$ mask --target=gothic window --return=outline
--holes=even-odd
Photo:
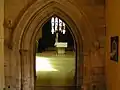
[[[51,31],[53,35],[55,32],[60,32],[64,34],[65,34],[66,31],[65,28],[66,25],[65,24],[60,18],[56,17],[52,17],[51,20]]]

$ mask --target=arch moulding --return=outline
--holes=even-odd
[[[56,15],[65,21],[70,26],[71,30],[71,34],[72,34],[76,44],[76,71],[77,69],[76,75],[76,79],[75,83],[77,87],[76,89],[78,90],[80,87],[78,86],[82,85],[83,75],[82,71],[83,72],[82,68],[83,64],[83,51],[85,47],[82,46],[85,45],[91,45],[91,43],[93,40],[92,33],[89,32],[89,27],[87,27],[87,22],[86,24],[85,19],[81,12],[73,5],[67,1],[57,0],[49,0],[45,2],[42,1],[44,0],[38,0],[33,4],[31,5],[23,15],[17,25],[14,31],[12,39],[11,44],[13,47],[11,53],[11,61],[14,62],[12,67],[11,70],[11,76],[16,78],[11,78],[12,85],[11,85],[13,89],[11,90],[34,90],[34,84],[35,86],[34,79],[34,71],[35,67],[34,66],[35,54],[34,49],[35,51],[35,40],[39,38],[39,34],[42,27],[53,15]],[[16,72],[16,73],[13,72],[17,71]]]

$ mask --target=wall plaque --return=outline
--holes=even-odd
[[[111,50],[110,55],[110,59],[114,61],[118,62],[118,51],[119,47],[118,49],[119,43],[119,37],[117,36],[113,36],[115,37],[111,37],[111,41],[110,52]]]

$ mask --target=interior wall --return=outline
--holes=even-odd
[[[31,3],[36,0],[16,0],[18,1],[14,0],[10,0],[12,1],[6,0],[5,1],[5,20],[12,20],[12,22],[16,22],[14,21],[17,20],[26,9],[29,5]],[[17,17],[18,17],[18,18],[17,19]]]
[[[4,30],[3,26],[4,20],[4,0],[1,0],[0,3],[0,90],[3,90],[4,86]]]
[[[104,3],[99,2],[102,1],[100,0],[95,1],[97,0],[70,0],[68,1],[72,3],[81,11],[82,9],[82,12],[85,16],[86,14],[87,19],[90,20],[90,24],[92,25],[91,28],[93,28],[95,32],[96,35],[97,33],[96,38],[100,39],[104,37],[105,30],[104,25],[105,25],[104,18]],[[12,1],[6,0],[5,3],[5,18],[6,22],[9,20],[11,20],[13,24],[13,26],[15,26],[17,22],[25,11],[26,11],[29,6],[37,0],[34,0],[10,0]],[[43,3],[47,1],[44,0],[41,0]],[[102,0],[103,1],[105,0]]]
[[[91,44],[84,44],[84,48],[88,48],[89,45],[90,51],[84,52],[83,52],[85,60],[84,59],[85,67],[84,69],[83,69],[85,73],[89,73],[89,75],[84,74],[84,86],[89,88],[94,84],[96,83],[96,79],[98,83],[97,84],[103,84],[104,80],[98,77],[102,77],[100,76],[101,74],[104,78],[104,75],[101,69],[104,69],[104,41],[105,34],[104,21],[104,4],[97,4],[93,1],[97,1],[95,0],[66,0],[62,0],[63,4],[66,2],[71,3],[77,8],[82,15],[86,17],[84,20],[80,20],[84,22],[88,21],[89,25],[88,26],[82,23],[79,23],[76,24],[82,28],[84,32],[82,33],[84,37],[83,36],[83,41],[87,43],[91,40],[88,40],[91,38],[88,38],[94,36],[99,40],[100,48],[98,44],[97,47],[93,45],[93,47],[91,47]],[[13,35],[12,31],[14,31],[17,23],[18,25],[22,15],[27,9],[32,1],[33,0],[16,0],[10,0],[12,1],[6,0],[5,5],[5,21],[7,24],[10,19],[12,22],[10,28],[6,28],[5,26],[5,43],[7,43],[5,47],[8,49],[5,49],[5,61],[10,61],[6,64],[9,65],[10,62],[11,64],[14,63],[14,65],[10,66],[11,68],[7,67],[5,70],[9,71],[9,73],[5,74],[9,76],[9,75],[11,71],[9,69],[13,68],[12,73],[14,73],[14,76],[13,75],[8,78],[8,80],[6,77],[6,82],[8,85],[12,83],[8,81],[12,81],[14,85],[16,85],[15,82],[18,81],[19,81],[20,78],[17,76],[20,76],[19,73],[20,68],[18,64],[19,64],[19,57],[15,57],[15,56],[19,56],[19,52],[18,48],[13,50],[11,45],[9,44],[11,41],[11,36]],[[82,16],[73,16],[76,14],[70,15],[74,17],[75,17],[76,21],[78,22],[80,21],[76,18]],[[85,26],[89,27],[89,31],[88,33],[84,28]],[[49,0],[41,0],[41,4],[46,2]],[[16,66],[18,67],[16,75],[14,72]],[[24,54],[29,51],[24,50],[20,50],[24,53],[21,54]],[[13,81],[13,76],[18,78],[15,78]],[[90,36],[88,34],[90,33],[93,32]],[[104,88],[99,85],[99,88]],[[12,44],[15,45],[17,41],[16,42]],[[97,41],[94,41],[90,43],[93,43]],[[92,72],[97,74],[95,74],[93,75]],[[93,31],[90,31],[91,29],[91,27]],[[17,59],[18,59],[18,61],[14,61]],[[72,7],[72,10],[75,11]],[[97,72],[100,72],[98,75]],[[53,1],[57,1],[59,0],[55,0]],[[15,81],[14,83],[14,80],[17,80]],[[18,87],[17,85],[18,89],[20,86]],[[99,58],[102,57],[103,57],[103,58]],[[100,63],[97,62],[99,61]],[[61,8],[63,8],[62,6]],[[82,17],[81,19],[83,19]],[[15,39],[17,39],[16,37]],[[12,52],[12,56],[11,54]],[[31,35],[31,32],[30,33]]]
[[[106,52],[107,50],[106,55],[106,73],[107,89],[110,90],[120,90],[120,59],[119,57],[118,60],[118,62],[116,62],[112,60],[110,60],[110,37],[113,36],[120,36],[120,11],[119,13],[120,7],[120,0],[106,0],[106,25],[107,23],[106,27],[107,25],[106,29],[107,27],[106,34],[107,34],[106,41]],[[119,41],[119,47],[120,45],[120,39]],[[120,48],[118,48],[118,51],[120,51]],[[120,52],[118,55],[118,58],[120,55]]]

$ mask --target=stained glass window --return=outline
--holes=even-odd
[[[60,18],[56,17],[52,17],[51,20],[51,30],[52,34],[53,34],[58,31],[63,33],[64,35],[66,30],[65,29],[65,24]]]

